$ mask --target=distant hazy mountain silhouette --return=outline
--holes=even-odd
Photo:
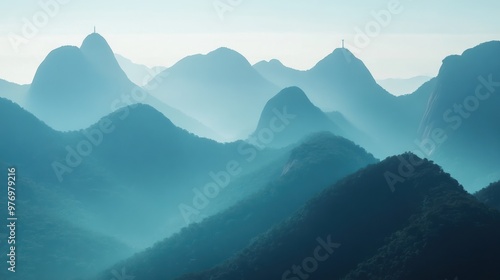
[[[424,148],[437,162],[441,164],[466,186],[469,190],[474,191],[491,182],[500,179],[500,164],[498,160],[500,156],[500,116],[499,112],[500,100],[498,94],[500,90],[500,42],[496,41],[482,44],[474,48],[467,50],[461,55],[450,56],[445,59],[437,77],[436,89],[430,97],[427,109],[420,125],[419,141],[426,144]]]
[[[137,85],[142,86],[146,85],[149,82],[158,74],[166,69],[166,67],[153,67],[151,68],[145,65],[139,64],[133,62],[129,59],[125,57],[115,53],[115,57],[120,66],[126,74],[131,81]]]
[[[337,111],[341,113],[352,122],[354,126],[365,132],[373,138],[373,145],[365,147],[376,155],[382,157],[409,149],[411,145],[407,144],[416,137],[418,124],[421,117],[411,109],[415,104],[408,105],[389,93],[379,86],[363,62],[357,58],[348,49],[335,49],[333,52],[320,61],[312,68],[306,71],[299,71],[290,69],[275,61],[255,65],[256,69],[266,78],[277,84],[293,84],[303,89],[314,104],[324,111]]]
[[[96,33],[92,33],[85,38],[80,48],[81,51],[90,63],[97,68],[96,71],[101,76],[106,77],[108,80],[113,81],[118,84],[129,83],[130,81],[123,70],[120,67],[117,61],[111,48],[106,41],[100,34]]]
[[[27,108],[38,117],[57,130],[75,130],[87,127],[94,123],[106,114],[118,109],[138,102],[148,104],[154,107],[180,126],[202,136],[215,138],[216,134],[199,122],[151,96],[146,90],[142,89],[130,81],[125,73],[120,67],[110,47],[102,36],[97,33],[93,33],[86,37],[80,48],[72,46],[65,46],[52,51],[40,65],[33,80],[27,100]]]
[[[205,55],[193,55],[183,59],[167,70],[168,74],[163,80],[158,89],[154,90],[155,96],[198,120],[222,136],[220,140],[232,140],[246,136],[251,132],[261,110],[268,99],[280,89],[260,75],[241,54],[226,48],[220,48]]]
[[[17,103],[18,104],[22,106],[24,106],[25,102],[26,102],[26,97],[29,87],[29,85],[20,85],[13,83],[0,79],[0,97],[6,98]]]
[[[500,270],[491,264],[500,261],[498,253],[500,249],[500,213],[493,212],[464,191],[458,183],[437,166],[428,161],[423,161],[407,179],[398,185],[395,192],[391,192],[382,174],[389,170],[396,172],[402,163],[421,161],[413,155],[407,154],[399,157],[392,157],[349,176],[311,200],[291,217],[259,237],[246,248],[224,263],[207,271],[178,278],[184,280],[218,279],[222,280],[243,279],[288,279],[299,278],[316,280],[331,279],[454,279],[495,279]]]
[[[60,130],[68,130],[86,127],[112,111],[112,103],[116,100],[120,100],[122,95],[130,94],[134,86],[129,80],[114,58],[113,52],[103,37],[95,32],[86,37],[80,48],[72,46],[65,46],[52,51],[46,58],[39,67],[32,82],[28,99],[28,109],[51,126]]]
[[[260,74],[277,85],[281,88],[291,87],[297,85],[297,81],[301,78],[301,75],[303,75],[303,71],[297,70],[283,65],[278,59],[273,59],[269,61],[261,61],[252,66],[260,73]]]
[[[118,108],[129,105],[122,101],[122,96],[127,96],[131,103],[137,103],[131,96],[136,86],[128,78],[117,62],[111,49],[103,37],[96,32],[86,37],[80,48],[69,46],[62,47],[52,51],[42,63],[38,69],[30,89],[28,108],[39,117],[53,127],[62,130],[84,128],[95,122],[100,118]]]
[[[323,133],[312,136],[304,143],[290,152],[288,161],[282,168],[282,173],[281,177],[270,182],[265,189],[232,207],[199,223],[191,225],[179,233],[156,244],[151,248],[137,255],[122,263],[117,264],[116,267],[126,266],[133,275],[141,275],[145,279],[172,279],[184,273],[206,269],[225,260],[249,244],[254,237],[264,232],[275,224],[284,219],[301,206],[306,200],[319,192],[327,185],[338,180],[344,176],[376,161],[373,157],[361,148],[350,141],[333,135],[329,133]],[[99,279],[108,279],[109,272],[104,272]],[[146,265],[141,265],[137,260],[145,261]]]
[[[418,76],[414,77],[405,79],[401,78],[400,79],[396,78],[377,80],[377,83],[390,93],[396,96],[399,96],[413,93],[414,92],[425,83],[431,79],[431,77],[425,76]]]
[[[375,102],[371,106],[384,105],[393,97],[388,93],[380,88],[367,68],[362,61],[357,58],[347,49],[335,49],[332,53],[320,61],[311,69],[306,72],[308,81],[316,90],[311,93],[311,100],[317,104],[321,104],[327,109],[332,109],[336,110],[343,109],[352,109],[357,106],[364,105],[369,102]]]
[[[304,92],[299,87],[289,87],[281,91],[267,102],[261,114],[256,130],[251,136],[269,147],[283,147],[297,142],[310,134],[317,132],[326,131],[332,132],[337,135],[345,136],[342,130],[323,112],[319,108],[312,104]],[[268,131],[272,131],[272,138],[270,142],[266,143],[269,139]],[[287,115],[290,115],[288,119]]]

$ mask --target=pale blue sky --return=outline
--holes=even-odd
[[[137,62],[152,66],[157,65],[170,66],[186,55],[208,52],[220,46],[231,47],[244,55],[253,63],[265,59],[278,58],[286,65],[300,69],[308,69],[339,45],[342,38],[354,49],[355,54],[365,62],[376,78],[405,77],[436,74],[443,58],[448,55],[459,53],[484,41],[500,40],[498,17],[500,6],[498,1],[468,1],[392,0],[348,1],[326,0],[273,0],[219,0],[223,3],[236,3],[232,10],[225,13],[222,21],[214,7],[215,0],[140,1],[136,0],[107,1],[87,0],[58,0],[67,3],[58,5],[58,11],[48,17],[48,21],[40,26],[33,37],[19,44],[16,51],[9,39],[15,34],[22,36],[22,29],[27,18],[32,22],[34,16],[43,21],[41,3],[57,3],[55,0],[0,1],[0,78],[20,83],[30,83],[37,67],[50,50],[63,45],[79,45],[86,35],[91,32],[94,25],[107,40],[115,51]],[[398,12],[392,14],[390,21],[371,37],[368,43],[358,44],[355,38],[357,28],[362,29],[375,22],[373,11],[388,10],[389,3],[399,3]]]

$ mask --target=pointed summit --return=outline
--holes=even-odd
[[[111,48],[106,40],[98,33],[90,33],[84,40],[80,48],[82,52],[91,63],[96,66],[97,69],[101,74],[117,80],[117,82],[127,82],[128,80],[126,75],[119,65],[117,61]]]
[[[86,86],[97,78],[91,66],[79,48],[74,46],[63,46],[50,52],[38,68],[31,84],[30,91],[36,95],[43,94],[45,98],[54,97],[60,94],[62,96],[74,96],[79,93],[73,89],[79,89]]]
[[[84,40],[80,48],[83,50],[87,50],[96,49],[107,50],[111,51],[111,49],[104,37],[103,37],[98,33],[90,33]]]
[[[105,47],[111,49],[105,38],[100,34],[96,32],[93,32],[86,36],[82,43],[81,47],[79,47],[83,49],[85,48],[92,45],[100,44],[100,45]]]
[[[285,105],[300,108],[312,108],[313,105],[306,95],[303,90],[298,87],[293,87],[285,88],[276,95],[269,101],[267,105],[270,106]]]
[[[289,119],[283,120],[282,127],[277,128],[272,142],[268,146],[275,147],[283,147],[297,142],[312,133],[327,131],[342,135],[341,129],[324,113],[310,101],[302,89],[295,87],[290,87],[284,89],[268,101],[263,110],[256,130],[252,136],[259,137],[260,133],[276,126],[276,118],[280,116],[284,116]]]
[[[168,69],[168,74],[156,88],[152,94],[173,107],[198,120],[221,136],[218,141],[233,141],[244,137],[251,133],[262,108],[272,95],[277,92],[279,88],[261,76],[252,66],[245,57],[233,50],[226,48],[219,48],[207,54],[198,54],[184,58]],[[155,85],[153,81],[150,85]]]
[[[315,74],[323,75],[327,74],[332,77],[337,77],[341,79],[353,79],[360,80],[366,82],[373,83],[377,83],[373,77],[368,69],[363,62],[359,59],[350,51],[346,48],[337,48],[330,54],[316,64],[310,71]]]
[[[208,52],[207,56],[217,57],[225,59],[229,58],[233,58],[246,61],[247,62],[248,62],[246,58],[238,52],[232,49],[225,47],[221,47],[209,53]]]

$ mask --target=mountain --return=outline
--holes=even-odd
[[[29,85],[20,85],[13,83],[0,79],[0,97],[6,98],[17,103],[18,104],[22,106],[24,106],[25,101],[27,92],[29,87]]]
[[[183,273],[205,269],[217,264],[228,258],[249,244],[254,237],[264,232],[276,223],[284,219],[301,206],[306,200],[319,192],[330,183],[334,182],[368,164],[376,162],[374,158],[361,148],[348,140],[328,133],[322,133],[311,137],[302,144],[290,152],[287,161],[281,168],[281,175],[273,180],[261,191],[230,208],[203,221],[189,226],[177,234],[158,243],[145,251],[117,264],[100,275],[99,279],[108,279],[111,271],[116,268],[127,267],[130,275],[140,275],[144,279],[173,279]]]
[[[417,135],[417,127],[422,115],[415,114],[413,108],[414,104],[401,104],[398,98],[392,95],[379,86],[363,62],[354,56],[348,49],[341,48],[335,50],[310,69],[305,71],[294,71],[283,66],[277,62],[261,63],[255,67],[264,77],[277,84],[288,84],[292,83],[305,91],[312,103],[325,112],[338,111],[356,127],[370,136],[372,144],[364,146],[377,156],[382,157],[401,152],[412,148],[411,144]],[[386,143],[383,145],[373,143]]]
[[[115,54],[115,58],[120,66],[126,74],[129,79],[135,84],[141,86],[145,86],[149,82],[157,75],[162,72],[166,70],[166,67],[160,67],[162,66],[154,67],[150,68],[145,65],[139,64],[133,62],[129,59],[122,56],[118,54]]]
[[[81,51],[87,60],[94,66],[97,73],[101,76],[106,78],[110,81],[120,84],[130,83],[130,81],[118,63],[111,48],[107,42],[100,34],[96,33],[92,33],[85,38],[80,48]]]
[[[353,109],[358,106],[367,106],[370,102],[372,106],[382,105],[386,105],[390,100],[394,100],[393,96],[381,88],[377,83],[363,62],[357,58],[348,49],[337,49],[319,62],[311,69],[305,72],[307,81],[310,87],[314,87],[317,90],[311,91],[310,97],[314,104],[321,104],[322,108],[330,110],[338,110],[342,108]]]
[[[2,156],[0,163],[16,163],[17,167],[22,169],[26,174],[35,177],[45,177],[52,172],[50,168],[51,162],[50,158],[47,158],[47,152],[62,146],[63,144],[58,133],[39,120],[34,116],[26,111],[17,104],[4,98],[0,98],[0,127],[5,135],[9,135],[9,137],[4,137],[0,146]]]
[[[497,93],[500,89],[500,41],[491,41],[465,51],[462,55],[455,55],[447,57],[444,61],[437,77],[435,90],[430,97],[425,113],[421,121],[417,140],[421,150],[442,165],[470,190],[473,192],[493,181],[500,179],[499,165],[500,149],[500,132],[498,128],[500,124],[500,117],[498,110],[500,103],[500,98]]]
[[[195,55],[184,58],[166,71],[163,76],[162,81],[153,92],[156,97],[164,102],[194,118],[213,130],[220,135],[219,141],[229,141],[243,138],[249,135],[254,126],[254,122],[258,117],[261,109],[272,95],[279,90],[276,86],[265,79],[257,72],[243,56],[235,51],[225,48],[220,48],[205,55]]]
[[[68,196],[77,198],[79,207],[88,218],[88,227],[97,227],[99,233],[116,237],[131,246],[142,248],[174,232],[187,224],[177,208],[182,203],[190,202],[197,193],[192,190],[202,188],[222,176],[227,184],[237,182],[238,178],[273,161],[285,151],[260,150],[243,142],[224,144],[198,137],[176,126],[152,107],[140,104],[122,109],[103,118],[95,124],[84,130],[69,132],[55,131],[11,101],[0,99],[0,128],[9,136],[2,140],[0,163],[7,166],[13,164],[22,171],[24,178],[29,178],[38,184],[53,185],[68,191]],[[242,171],[233,176],[227,175],[228,167]],[[227,193],[221,192],[219,200],[223,200]],[[138,229],[132,221],[139,223],[143,226]],[[148,201],[146,206],[142,201]],[[148,215],[153,212],[158,214]]]
[[[377,83],[393,95],[398,96],[409,94],[414,92],[425,83],[431,79],[431,77],[425,76],[417,76],[412,78],[402,79],[393,78],[389,79],[377,80]]]
[[[312,199],[292,216],[258,237],[244,249],[225,262],[204,272],[189,274],[176,279],[188,280],[215,279],[376,279],[494,279],[500,274],[500,269],[495,265],[500,259],[497,252],[500,248],[500,213],[485,206],[466,192],[458,182],[442,171],[440,167],[427,160],[422,160],[412,154],[391,157],[378,164],[372,165],[340,181]],[[386,179],[388,172],[401,178],[393,190]]]
[[[281,91],[267,102],[262,112],[255,132],[250,136],[251,142],[260,143],[265,146],[276,147],[283,147],[297,142],[312,133],[324,131],[329,131],[339,135],[345,136],[339,127],[324,113],[317,107],[312,104],[304,92],[299,87],[289,87]]]
[[[499,182],[493,183],[491,184],[487,187],[479,191],[474,194],[477,199],[487,205],[498,210],[500,210],[500,180]]]
[[[73,46],[65,46],[52,51],[45,59],[38,68],[27,96],[26,108],[40,119],[53,128],[62,131],[83,129],[93,124],[106,115],[121,108],[138,103],[143,103],[154,107],[170,119],[177,125],[203,137],[217,138],[217,134],[196,120],[177,110],[153,97],[148,91],[132,83],[120,66],[106,40],[99,33],[93,33],[86,37],[80,48]],[[151,83],[150,88],[157,88],[156,83],[161,83],[162,79],[161,75],[155,76],[151,73]]]

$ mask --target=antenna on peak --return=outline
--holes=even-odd
[[[342,39],[342,49],[345,49],[344,43],[344,39]]]
[[[94,29],[93,33],[96,33],[96,27],[94,25]]]

